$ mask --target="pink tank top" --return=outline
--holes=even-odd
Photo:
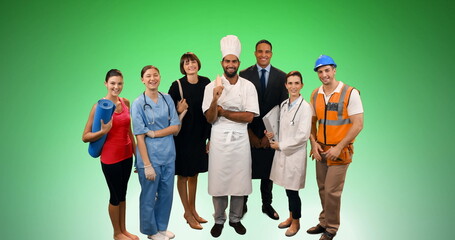
[[[112,122],[113,120],[112,127],[108,133],[101,154],[101,161],[105,164],[113,164],[132,157],[133,152],[132,147],[132,143],[130,137],[129,138],[131,120],[129,110],[125,104],[122,98],[118,97],[122,106],[122,110],[120,113],[114,112]]]

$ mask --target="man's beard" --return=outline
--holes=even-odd
[[[226,77],[231,78],[235,77],[237,74],[237,69],[234,69],[236,70],[232,73],[230,73],[225,69],[224,68],[224,72],[226,76]]]

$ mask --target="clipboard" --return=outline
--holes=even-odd
[[[277,105],[271,109],[262,119],[266,128],[267,131],[269,132],[273,132],[274,134],[273,140],[274,140],[278,139],[279,133],[279,123],[280,113],[280,109],[279,105]]]

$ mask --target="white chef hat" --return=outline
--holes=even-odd
[[[220,43],[222,55],[223,58],[228,55],[231,54],[235,55],[239,60],[240,58],[241,48],[241,44],[237,36],[233,35],[227,35],[221,39]]]

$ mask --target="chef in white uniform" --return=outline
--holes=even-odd
[[[208,192],[213,198],[215,223],[211,231],[213,237],[220,237],[226,218],[225,211],[228,205],[228,196],[230,196],[229,225],[233,227],[238,234],[245,234],[247,229],[239,222],[242,214],[244,197],[252,192],[250,144],[246,125],[251,122],[255,116],[259,116],[259,108],[256,90],[252,83],[238,75],[238,70],[240,63],[239,57],[241,50],[240,40],[235,35],[229,35],[221,39],[222,65],[224,72],[223,76],[208,84],[205,89],[202,109],[208,122],[212,124],[209,155],[208,184]]]
[[[300,93],[303,86],[303,79],[301,73],[297,71],[292,71],[286,75],[286,87],[290,97],[280,105],[280,116],[278,138],[271,133],[267,132],[267,136],[271,141],[270,145],[275,151],[270,177],[274,183],[285,188],[288,198],[290,215],[285,221],[279,224],[278,228],[287,228],[285,235],[289,237],[295,235],[300,228],[301,208],[301,201],[299,195],[298,190],[304,188],[305,184],[307,161],[307,142],[310,136],[311,130],[311,123],[313,112],[312,108],[308,102],[304,100]]]

